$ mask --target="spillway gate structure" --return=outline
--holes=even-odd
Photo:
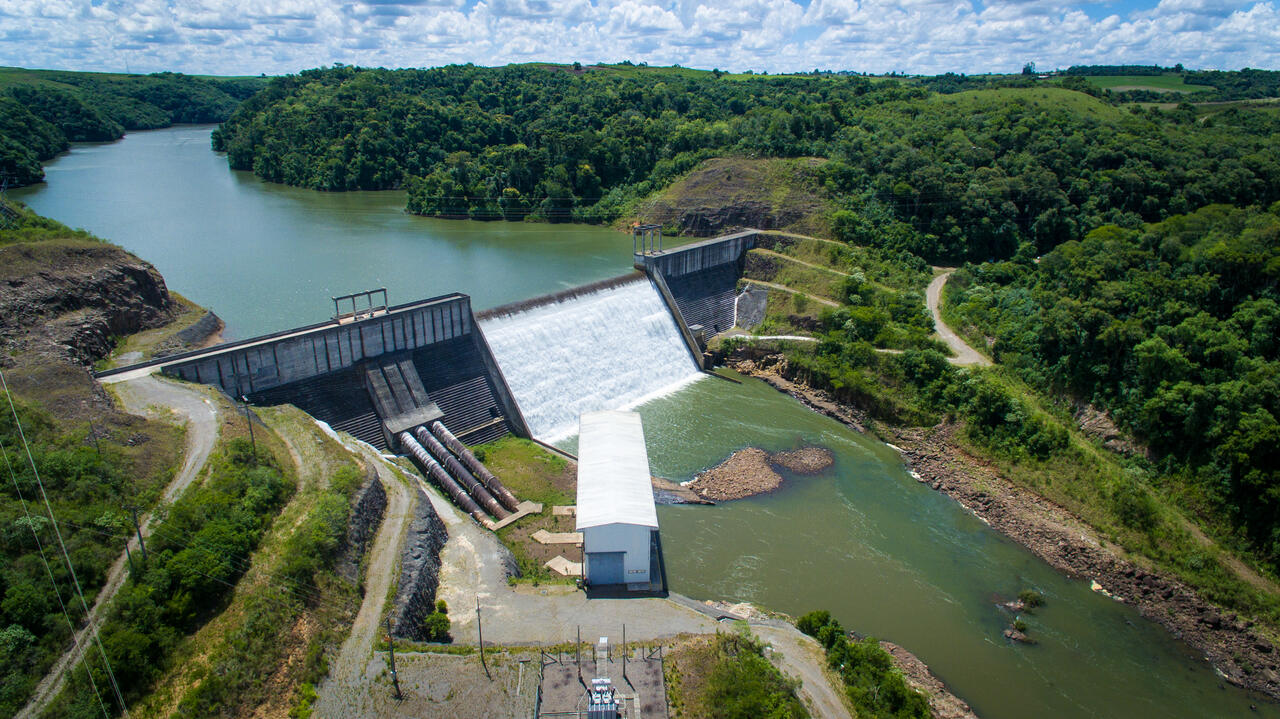
[[[631,402],[706,367],[703,340],[732,328],[737,280],[759,233],[754,230],[666,248],[659,228],[646,226],[633,245],[634,273],[475,314],[467,294],[454,293],[389,307],[384,289],[333,298],[335,315],[328,321],[97,373],[98,377],[150,371],[217,387],[234,399],[264,405],[292,403],[310,415],[377,448],[406,453],[470,514],[498,519],[516,510],[517,500],[466,448],[511,434],[532,439],[560,439],[546,435],[576,424],[580,412],[617,408],[609,402]],[[633,381],[605,382],[619,372],[643,373]],[[681,344],[693,360],[681,368]],[[586,332],[570,332],[574,325],[599,325]],[[638,347],[653,355],[637,363]],[[485,334],[492,331],[498,352]],[[519,383],[514,393],[508,377]],[[526,421],[527,410],[538,426]]]

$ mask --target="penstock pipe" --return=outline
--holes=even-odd
[[[518,507],[518,500],[474,455],[471,451],[452,434],[439,420],[432,422],[430,427],[431,431],[451,452],[459,457],[462,461],[493,495],[508,509],[514,512]]]
[[[511,515],[462,464],[422,426],[414,427],[413,434],[426,449],[464,488],[490,514],[499,520]]]
[[[451,496],[456,504],[482,524],[487,518],[483,511],[458,483],[450,477],[441,465],[431,457],[427,451],[407,432],[401,432],[396,436],[401,445],[417,462],[422,469],[447,493]]]

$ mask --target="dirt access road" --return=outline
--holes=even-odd
[[[933,318],[936,331],[957,356],[948,360],[953,364],[989,366],[993,364],[991,360],[978,352],[957,335],[949,326],[945,324],[940,315],[940,295],[948,277],[954,272],[954,268],[933,268],[937,270],[943,270],[930,283],[927,288],[927,306]]]
[[[384,665],[380,657],[374,663],[373,648],[380,634],[383,609],[388,605],[388,597],[393,579],[398,578],[397,563],[400,549],[413,516],[414,499],[411,488],[367,444],[357,448],[360,455],[375,467],[387,495],[387,506],[373,544],[367,555],[364,598],[349,635],[331,665],[328,677],[319,688],[316,717],[370,716],[368,701],[370,678],[381,673]],[[347,448],[357,451],[349,442]]]
[[[783,627],[753,624],[750,631],[770,644],[775,653],[776,663],[783,672],[802,681],[798,692],[812,715],[824,719],[851,719],[851,714],[845,702],[833,685],[833,679],[827,675],[825,655],[819,644],[793,627]]]
[[[173,502],[199,476],[210,455],[218,436],[218,409],[205,388],[166,380],[154,375],[143,375],[130,380],[112,383],[111,388],[124,410],[133,414],[186,424],[185,461],[164,491],[161,502]],[[124,583],[127,555],[123,552],[112,565],[91,609],[85,626],[75,633],[73,644],[57,661],[37,686],[26,706],[14,718],[29,719],[39,715],[64,684],[67,671],[78,662],[92,642],[91,631],[101,623],[106,605]],[[152,529],[152,516],[148,514],[141,518],[143,537],[149,536]],[[135,536],[128,541],[130,552],[140,552]]]

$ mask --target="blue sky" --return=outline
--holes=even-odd
[[[0,65],[139,72],[166,70],[216,74],[275,74],[335,63],[396,67],[417,67],[469,62],[486,65],[533,61],[593,63],[627,60],[666,65],[777,72],[822,69],[880,72],[1015,72],[1029,61],[1044,69],[1080,64],[1156,63],[1201,68],[1280,67],[1280,0],[1120,0],[1066,3],[1047,0],[364,0],[356,3],[319,0],[0,0]]]

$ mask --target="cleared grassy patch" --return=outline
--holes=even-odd
[[[801,719],[810,716],[796,695],[798,684],[786,678],[764,655],[765,644],[750,636],[744,627],[741,632],[695,636],[679,643],[665,656],[664,669],[669,704],[673,716],[682,719],[710,719],[716,717],[769,717],[773,719]]]
[[[1133,90],[1149,90],[1159,92],[1191,93],[1211,89],[1207,86],[1191,85],[1186,84],[1182,75],[1174,73],[1160,75],[1114,76],[1084,76],[1090,83],[1102,89],[1110,89],[1118,91]]]
[[[618,224],[624,227],[636,221],[660,223],[672,234],[686,231],[696,234],[705,234],[698,225],[700,218],[724,217],[739,219],[728,224],[759,226],[768,226],[767,221],[789,230],[805,234],[829,234],[828,218],[834,208],[820,182],[817,171],[827,160],[820,158],[764,158],[718,157],[702,161],[695,168],[660,191],[637,202]]]
[[[950,106],[972,113],[998,113],[1006,111],[1009,106],[1017,103],[1043,110],[1063,110],[1112,122],[1120,122],[1129,116],[1125,110],[1083,93],[1054,87],[1038,87],[1034,88],[1008,88],[975,90],[951,94],[930,96],[923,102],[934,105]]]
[[[556,505],[573,505],[576,501],[576,467],[563,458],[528,440],[508,435],[496,441],[473,448],[473,453],[522,501],[528,500],[543,503],[543,513],[529,515],[497,532],[498,539],[511,550],[521,570],[521,581],[536,583],[574,582],[543,567],[545,562],[559,554],[575,562],[581,561],[581,549],[571,544],[544,545],[534,541],[531,535],[540,530],[555,533],[575,531],[575,518],[571,516],[554,516],[551,508]]]
[[[509,435],[496,441],[472,448],[476,456],[522,501],[527,500],[541,503],[547,506],[571,504],[575,503],[576,471],[567,460],[526,439]]]
[[[842,300],[842,289],[846,278],[838,273],[803,264],[783,256],[759,250],[752,250],[747,253],[744,274],[745,278],[780,284],[797,291],[838,302]]]

